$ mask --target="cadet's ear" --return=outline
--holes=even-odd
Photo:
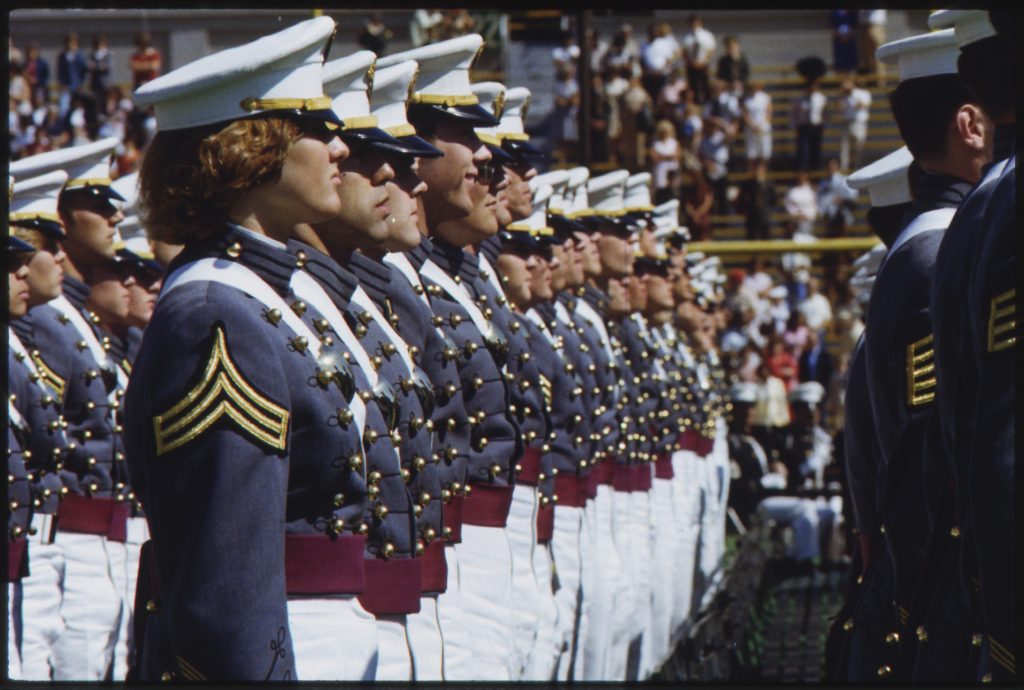
[[[993,132],[992,121],[982,109],[974,104],[966,103],[959,108],[954,119],[955,132],[963,145],[975,151],[982,151],[986,149]]]

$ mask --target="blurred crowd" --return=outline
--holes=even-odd
[[[829,18],[834,33],[832,71],[839,79],[838,89],[825,94],[820,83],[827,70],[823,60],[813,58],[795,68],[805,80],[802,92],[785,115],[795,135],[795,155],[788,157],[773,155],[773,122],[778,123],[771,95],[756,76],[737,35],[715,36],[694,13],[681,28],[662,21],[649,24],[645,38],[636,35],[632,26],[624,23],[608,41],[596,31],[588,33],[590,146],[593,161],[652,173],[656,203],[678,197],[684,204],[686,220],[696,239],[710,239],[712,215],[745,214],[749,239],[767,238],[770,214],[779,204],[767,171],[790,169],[828,173],[828,183],[816,194],[813,213],[796,214],[785,204],[792,221],[788,231],[821,215],[828,218],[829,235],[840,235],[849,218],[847,198],[839,177],[862,165],[872,96],[862,85],[885,74],[874,58],[874,49],[885,37],[886,10],[833,11]],[[577,160],[579,145],[581,51],[571,31],[551,54],[556,75],[556,107],[550,125],[558,156],[567,161]],[[835,161],[822,157],[823,130],[830,122],[840,127],[839,151]],[[730,180],[744,181],[730,190]]]

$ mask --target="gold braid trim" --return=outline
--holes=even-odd
[[[262,395],[245,380],[230,357],[223,328],[217,325],[212,351],[200,382],[177,403],[164,413],[153,418],[158,457],[199,437],[225,414],[234,421],[239,427],[257,440],[277,450],[282,450],[287,446],[288,411]]]

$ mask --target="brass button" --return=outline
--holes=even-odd
[[[171,681],[173,678],[173,674],[168,671],[164,671],[161,676],[161,681],[166,683]],[[235,256],[237,255],[232,255]]]
[[[146,603],[146,608],[147,612],[154,613],[158,611],[158,605],[155,599],[149,599]]]
[[[239,242],[235,242],[226,248],[226,253],[231,257],[237,259],[240,255],[242,251],[242,247]]]
[[[980,647],[982,644],[982,634],[974,634],[971,639],[971,643],[973,647]]]
[[[378,504],[374,509],[374,513],[377,518],[382,520],[386,518],[389,512],[388,508],[383,504]]]
[[[898,632],[892,632],[886,635],[885,640],[886,644],[893,645],[898,644],[900,640]]]
[[[916,630],[916,636],[920,642],[926,642],[928,638],[927,631],[923,625],[919,625]]]
[[[386,558],[390,558],[394,554],[395,550],[395,546],[390,543],[385,543],[381,551],[382,555]]]
[[[843,624],[843,628],[845,631],[849,631],[853,629],[854,625],[852,619],[847,619]]]
[[[892,670],[892,667],[888,665],[883,665],[878,668],[877,673],[878,677],[883,678],[891,674]]]
[[[960,532],[959,527],[955,526],[950,529],[950,536],[953,538],[957,538],[960,536]]]
[[[990,673],[986,673],[982,676],[981,681],[984,684],[990,684],[992,681],[992,674]]]

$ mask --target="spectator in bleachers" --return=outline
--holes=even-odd
[[[819,183],[818,192],[818,204],[820,211],[826,222],[826,236],[831,237],[844,236],[847,227],[853,224],[853,215],[857,194],[846,182],[846,176],[840,168],[839,159],[831,156],[828,160],[828,175]]]
[[[628,77],[634,75],[634,70],[638,69],[639,53],[639,47],[633,37],[633,30],[630,24],[623,24],[619,31],[614,35],[608,50],[605,55],[603,66],[604,70],[609,73],[614,69],[620,69],[625,68],[628,72]]]
[[[700,164],[691,159],[687,167],[691,182],[684,188],[683,199],[683,211],[685,215],[686,223],[695,241],[702,241],[710,239],[712,230],[712,209],[714,202],[714,193],[704,174]],[[684,163],[688,160],[684,157]]]
[[[641,51],[641,63],[643,70],[643,85],[652,99],[657,97],[669,74],[681,58],[681,47],[672,32],[670,25],[666,22],[659,22],[651,25],[649,32],[649,39]]]
[[[808,333],[808,342],[799,360],[799,376],[801,384],[811,381],[817,381],[823,388],[827,397],[828,391],[831,385],[834,371],[834,364],[832,356],[826,347],[821,332],[817,329],[810,327]]]
[[[767,292],[768,306],[767,310],[775,331],[780,337],[785,332],[786,324],[789,320],[791,311],[786,301],[787,293],[785,286],[778,285],[770,288]]]
[[[357,40],[358,44],[364,49],[372,51],[379,57],[384,56],[387,51],[387,44],[393,37],[393,32],[389,29],[381,16],[376,13],[367,18],[364,23],[363,28]]]
[[[603,79],[600,73],[594,72],[591,76],[591,97],[589,102],[590,110],[590,137],[591,155],[593,162],[603,162],[609,159],[609,147],[608,130],[610,111],[610,107]]]
[[[620,145],[623,129],[623,97],[629,87],[629,81],[626,75],[631,73],[629,66],[618,65],[614,67],[609,67],[607,82],[604,87],[604,93],[608,108],[608,125],[607,134],[609,158],[617,164],[622,160]]]
[[[866,139],[872,98],[870,92],[856,86],[852,79],[848,78],[842,81],[840,95],[835,104],[839,121],[843,126],[840,144],[840,166],[845,173],[860,167],[864,145]]]
[[[817,196],[814,189],[810,183],[810,177],[806,170],[801,169],[797,174],[796,184],[787,193],[784,200],[784,205],[788,218],[788,223],[794,234],[812,235],[814,223],[818,216],[819,211]]]
[[[719,59],[716,74],[717,79],[726,83],[731,91],[738,96],[742,95],[749,79],[750,73],[750,67],[746,57],[742,52],[741,46],[737,37],[731,35],[725,37],[724,42],[725,54]]]
[[[689,100],[684,107],[684,116],[682,130],[682,142],[686,150],[695,155],[699,148],[704,132],[704,126],[700,106],[693,101],[693,95],[692,91],[687,91],[686,93]]]
[[[818,170],[821,166],[821,152],[824,123],[824,116],[828,98],[822,93],[817,78],[808,81],[805,93],[793,101],[791,121],[796,133],[796,166],[798,170]]]
[[[798,307],[798,309],[803,316],[810,331],[819,333],[830,325],[833,315],[830,301],[821,291],[821,281],[815,277],[811,277],[807,282],[807,294]]]
[[[857,27],[858,41],[858,55],[859,59],[858,72],[862,74],[875,76],[878,84],[883,79],[885,70],[883,62],[876,59],[875,54],[878,47],[886,42],[887,9],[875,9],[873,10],[859,10]]]
[[[780,333],[770,331],[765,348],[766,353],[765,362],[771,375],[781,380],[785,385],[785,393],[789,392],[799,381],[799,372],[798,363],[786,346]]]
[[[23,66],[24,56],[20,48],[18,48],[14,42],[13,36],[9,34],[9,65]]]
[[[627,168],[632,172],[646,168],[646,143],[648,132],[654,128],[654,102],[643,86],[641,78],[634,76],[630,81],[629,85],[621,98],[622,106],[620,113],[622,120],[622,131],[619,147],[621,155],[620,164]]]
[[[704,108],[704,118],[717,120],[728,141],[732,141],[738,134],[742,116],[742,110],[739,97],[728,88],[728,82],[716,79],[711,82],[710,96]]]
[[[767,177],[767,162],[763,159],[756,159],[753,164],[753,172],[750,178],[744,182],[741,188],[739,200],[741,208],[745,215],[746,239],[755,240],[771,239],[771,217],[777,202],[774,184]]]
[[[445,10],[440,31],[440,40],[445,40],[465,35],[474,31],[476,27],[476,21],[466,9],[459,9],[457,10]]]
[[[790,387],[786,378],[779,376],[773,372],[769,363],[770,358],[766,358],[756,370],[753,382],[758,386],[758,396],[753,411],[752,424],[759,429],[757,435],[763,438],[770,438],[779,430],[790,423],[789,408],[787,398]]]
[[[162,68],[162,58],[160,52],[151,45],[151,38],[148,32],[142,32],[137,35],[135,43],[137,49],[130,58],[130,67],[133,79],[133,90],[159,76]]]
[[[662,119],[657,124],[655,130],[655,139],[651,146],[649,156],[651,163],[651,170],[655,189],[654,204],[658,205],[676,197],[678,193],[678,175],[680,168],[682,149],[676,135],[675,127],[670,120]]]
[[[555,106],[552,121],[554,129],[553,140],[561,151],[562,159],[569,159],[575,155],[575,148],[579,141],[578,122],[578,112],[580,101],[579,86],[576,77],[574,67],[570,64],[556,62],[558,75],[554,90],[554,98]]]
[[[807,344],[809,329],[806,323],[806,319],[803,313],[797,309],[792,309],[789,320],[786,325],[786,329],[782,336],[784,343],[795,359],[799,360]],[[793,291],[787,287],[789,297],[793,298]]]
[[[677,65],[666,80],[657,96],[656,100],[658,117],[671,119],[675,123],[682,123],[684,116],[685,99],[688,89],[684,68]]]
[[[857,10],[840,9],[831,11],[829,20],[832,28],[833,60],[832,70],[837,73],[852,73],[857,69],[858,63],[857,28]]]
[[[89,55],[87,61],[89,86],[94,102],[101,109],[106,100],[109,79],[111,71],[111,55],[106,37],[99,35],[94,37],[92,50]]]
[[[40,96],[45,103],[49,98],[50,70],[49,65],[40,55],[38,46],[34,43],[28,43],[24,68],[24,74],[32,91],[34,101]]]
[[[574,75],[577,73],[580,51],[579,47],[576,43],[574,33],[570,31],[564,31],[562,34],[561,45],[557,46],[552,52],[552,58],[556,72],[559,73],[570,68]]]
[[[592,72],[603,76],[604,70],[605,57],[609,48],[608,42],[602,39],[598,31],[592,27],[587,30],[587,42],[590,59],[590,68]]]
[[[413,18],[410,23],[410,37],[414,47],[419,47],[438,40],[440,33],[440,26],[443,19],[442,13],[437,10],[419,9],[414,12]]]
[[[80,49],[78,35],[74,33],[70,33],[64,36],[64,48],[58,56],[57,63],[57,78],[60,86],[59,105],[61,117],[67,115],[71,108],[72,98],[81,92],[84,86],[88,72],[88,68],[85,58]]]
[[[696,101],[702,104],[708,99],[710,90],[709,79],[710,64],[713,59],[717,43],[713,33],[704,28],[702,18],[696,14],[691,14],[687,21],[689,29],[683,38],[681,44],[687,71],[687,78],[695,94]]]
[[[727,179],[729,156],[728,139],[727,132],[719,118],[708,118],[705,123],[706,132],[698,149],[698,155],[705,174],[713,190],[715,214],[727,214],[731,212],[730,206],[727,196]]]
[[[742,121],[744,126],[746,154],[751,170],[756,170],[758,162],[766,162],[771,159],[772,145],[772,119],[773,109],[771,96],[765,91],[761,82],[755,81],[749,83],[749,92],[742,100]]]

